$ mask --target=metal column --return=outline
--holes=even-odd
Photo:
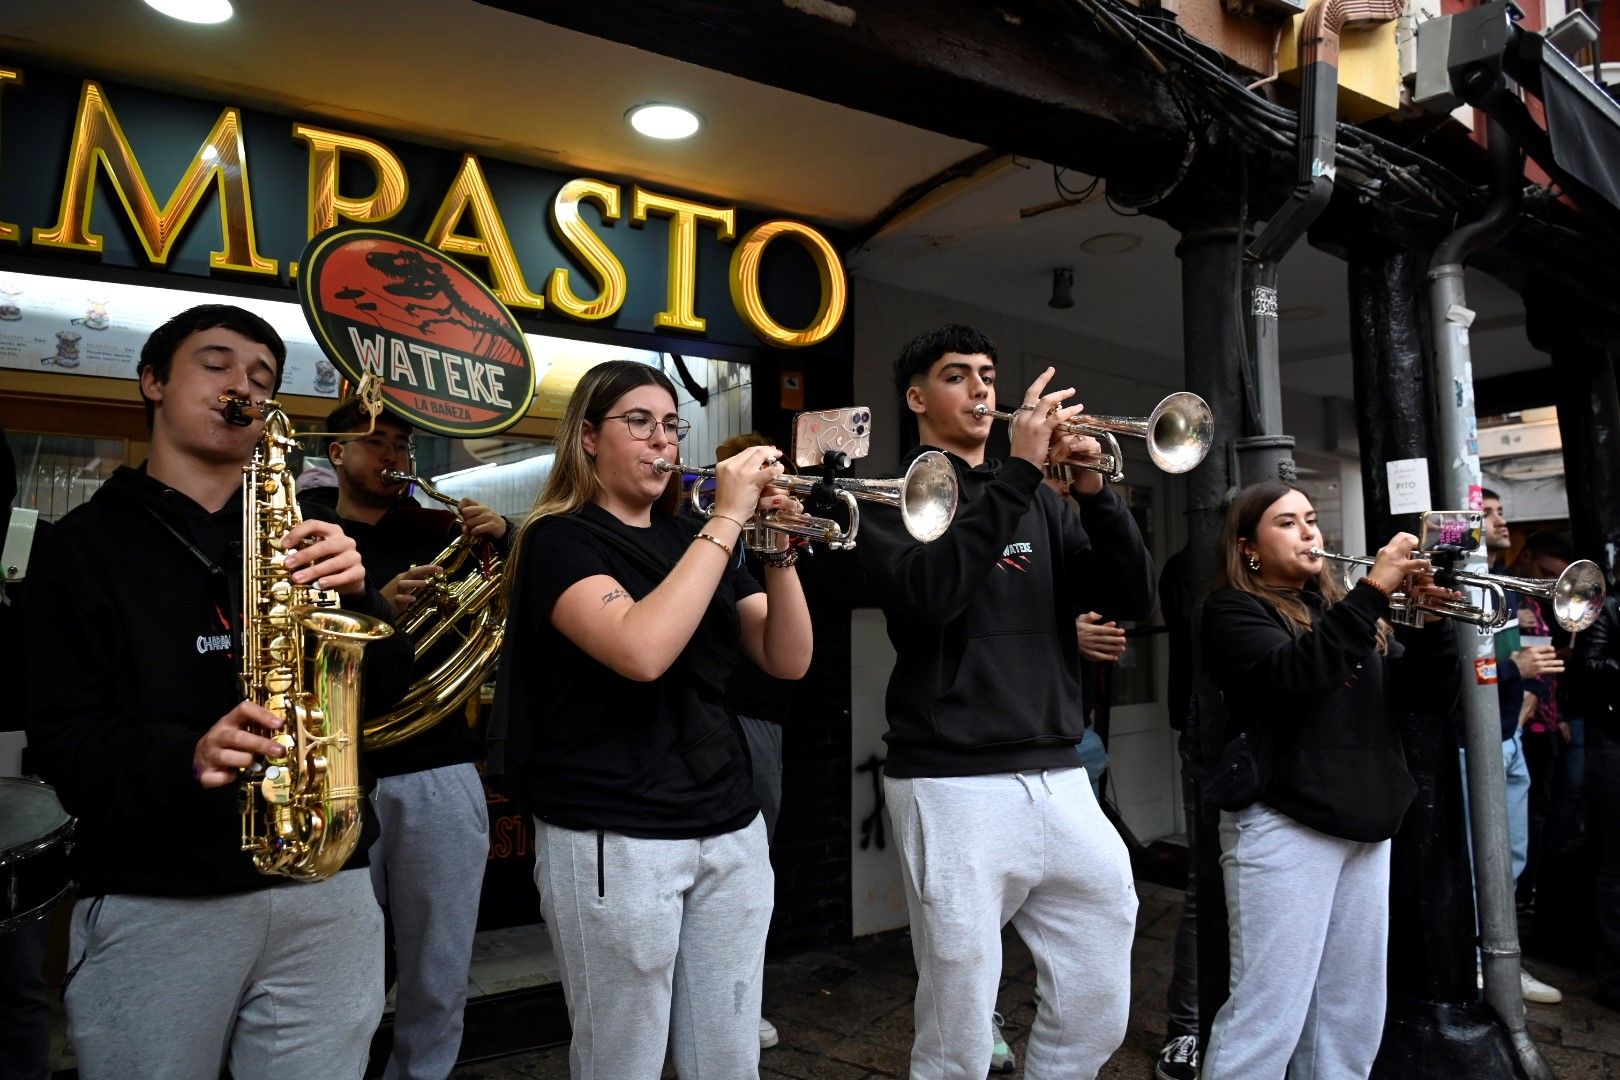
[[[1474,904],[1463,822],[1457,727],[1454,716],[1399,712],[1395,717],[1418,794],[1391,846],[1389,997],[1383,1041],[1372,1075],[1377,1080],[1400,1080],[1415,1075],[1505,1079],[1516,1075],[1511,1046],[1476,997],[1474,948]],[[1422,297],[1423,256],[1368,237],[1351,245],[1348,268],[1354,384],[1367,530],[1364,551],[1373,552],[1398,531],[1415,531],[1417,511],[1436,508],[1429,490],[1435,455],[1430,421],[1433,397],[1426,358]]]

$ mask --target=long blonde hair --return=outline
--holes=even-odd
[[[515,579],[525,533],[537,521],[545,516],[571,514],[597,499],[602,489],[594,458],[583,447],[584,426],[587,422],[598,429],[610,408],[625,394],[640,386],[655,385],[667,391],[673,401],[679,401],[675,386],[662,371],[640,362],[615,359],[588,369],[577,384],[569,400],[556,437],[553,466],[532,510],[525,518],[509,546],[505,585],[510,589]],[[673,473],[652,510],[671,517],[678,514],[682,492],[679,473]]]
[[[1271,586],[1261,579],[1259,570],[1251,567],[1241,552],[1240,541],[1252,543],[1266,511],[1279,500],[1291,492],[1305,493],[1296,486],[1277,480],[1264,480],[1242,489],[1234,499],[1226,516],[1220,540],[1221,557],[1216,564],[1214,589],[1231,588],[1257,596],[1279,611],[1301,633],[1309,633],[1313,628],[1309,609],[1298,590]],[[1330,560],[1326,560],[1311,582],[1321,597],[1324,611],[1347,595],[1342,576]],[[1377,649],[1385,653],[1391,627],[1380,618],[1377,628]]]

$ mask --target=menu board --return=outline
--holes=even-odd
[[[134,380],[141,347],[154,328],[188,307],[210,303],[229,303],[260,315],[282,336],[288,351],[281,393],[336,398],[339,384],[338,372],[321,351],[297,303],[244,298],[70,278],[0,273],[0,369]]]

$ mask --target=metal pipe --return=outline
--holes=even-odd
[[[1551,1080],[1553,1074],[1536,1049],[1527,1031],[1520,979],[1520,952],[1515,913],[1496,684],[1476,676],[1494,664],[1494,642],[1473,629],[1458,629],[1462,656],[1473,658],[1476,677],[1465,678],[1462,700],[1485,1000],[1505,1026],[1523,1072],[1531,1080]],[[1428,272],[1438,410],[1439,476],[1443,503],[1478,508],[1482,479],[1479,461],[1468,330],[1475,314],[1467,307],[1463,260],[1502,239],[1514,226],[1523,185],[1522,155],[1504,127],[1493,118],[1489,124],[1489,145],[1493,168],[1493,200],[1483,217],[1454,231],[1437,246]],[[1469,557],[1465,569],[1481,575],[1488,572],[1483,542]]]

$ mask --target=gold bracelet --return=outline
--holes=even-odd
[[[725,552],[728,560],[733,556],[733,549],[722,541],[707,532],[700,532],[693,537],[694,542],[699,539],[707,540],[720,548]]]
[[[747,529],[747,523],[725,514],[714,512],[710,517],[718,517],[732,522],[738,525],[740,529]]]

